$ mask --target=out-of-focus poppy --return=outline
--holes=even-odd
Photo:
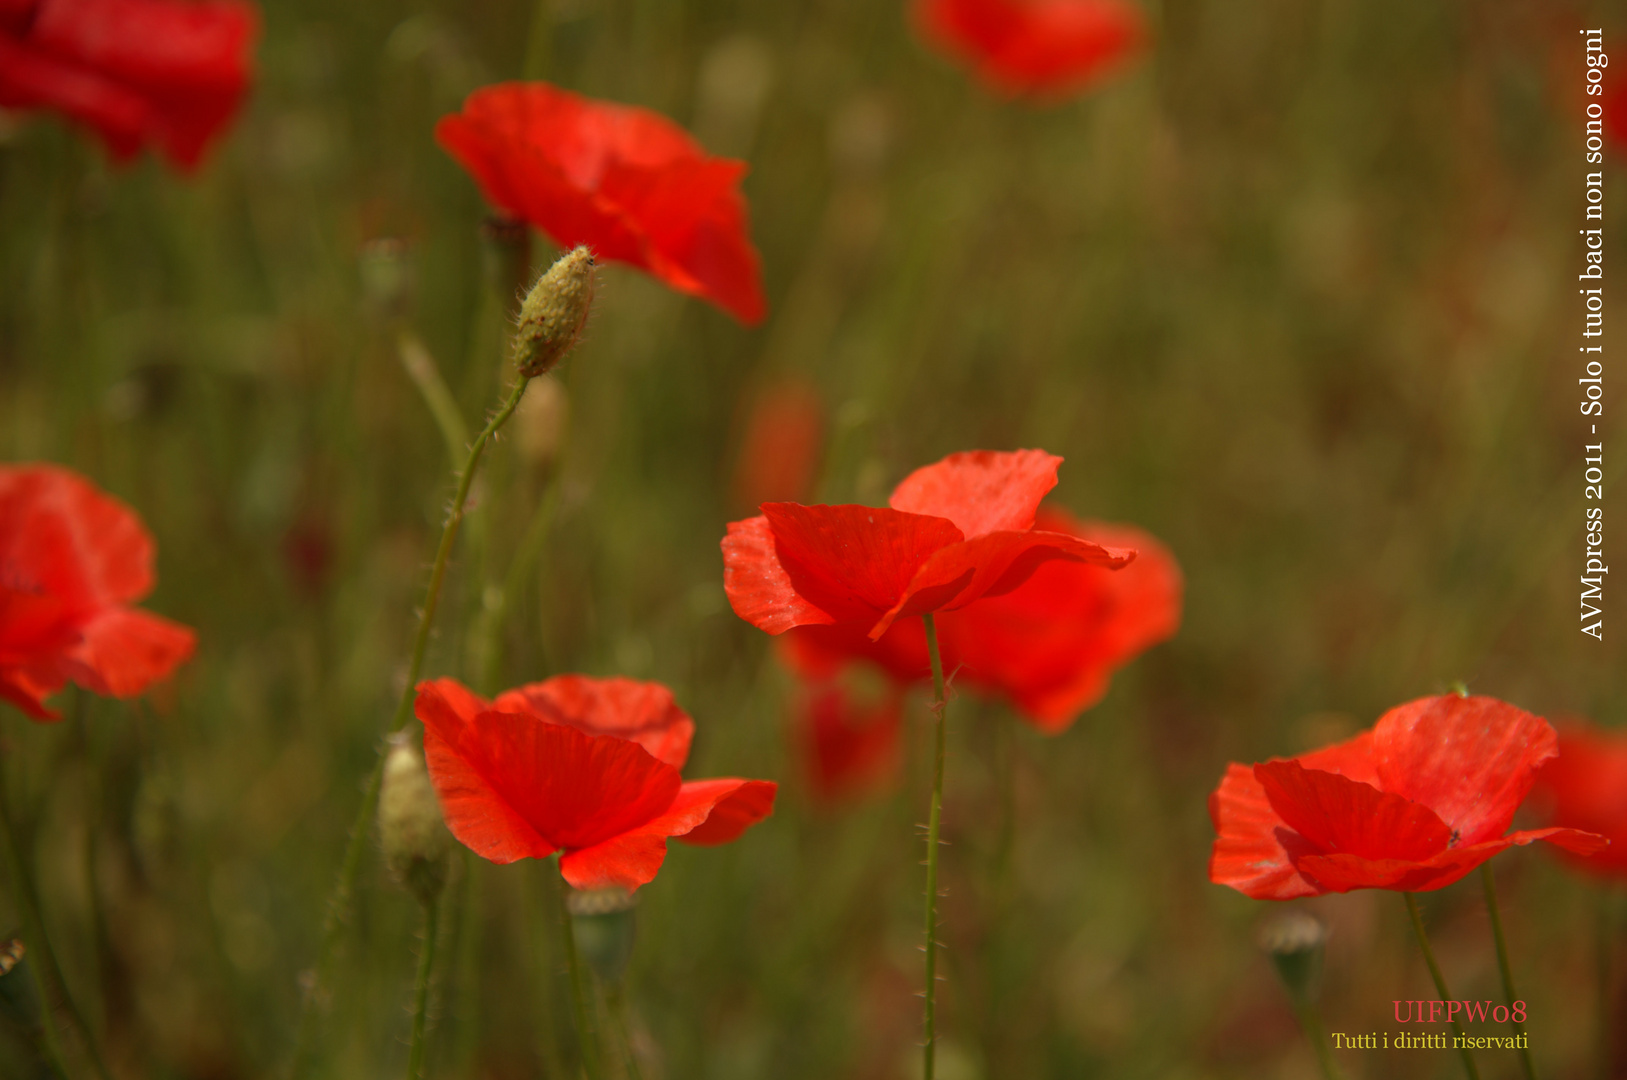
[[[902,721],[901,702],[896,694],[890,694],[873,704],[856,702],[846,687],[835,681],[803,689],[797,717],[799,739],[806,775],[814,798],[822,802],[833,802],[859,794],[869,788],[885,783],[897,769]]]
[[[765,502],[795,501],[805,496],[812,485],[823,439],[824,411],[818,392],[804,380],[786,379],[763,390],[753,401],[737,462],[733,486],[736,500],[743,506],[756,507]]]
[[[1062,558],[1116,569],[1135,558],[1134,550],[1106,547],[1086,539],[1034,526],[1039,503],[1055,484],[1060,458],[1035,449],[1010,452],[974,451],[954,454],[905,478],[892,493],[887,508],[766,503],[761,516],[730,524],[722,544],[726,592],[737,615],[776,636],[797,626],[847,627],[877,641],[902,616],[957,610],[984,597],[999,597],[1021,586],[1044,562]]]
[[[1601,102],[1603,111],[1602,124],[1606,138],[1618,152],[1627,151],[1627,84],[1607,81],[1605,92],[1597,100]]]
[[[917,21],[926,36],[969,63],[981,79],[1002,95],[1058,98],[1085,89],[1116,69],[1137,52],[1146,38],[1145,19],[1138,8],[1121,0],[918,0],[915,7]]]
[[[599,679],[569,674],[507,692],[488,703],[450,678],[419,684],[415,712],[424,725],[424,755],[448,825],[455,837],[482,857],[499,864],[561,852],[561,873],[577,889],[620,887],[632,891],[653,879],[663,862],[669,836],[702,846],[728,843],[771,812],[777,785],[768,781],[725,779],[682,782],[679,771],[687,757],[694,726],[663,685],[617,678]]]
[[[1180,625],[1182,578],[1173,556],[1153,536],[1129,526],[1080,521],[1048,506],[1036,514],[1035,529],[1081,537],[1107,548],[1136,549],[1137,559],[1117,572],[1086,563],[1058,560],[1043,563],[1018,589],[936,617],[944,671],[954,673],[956,683],[1006,698],[1027,719],[1047,734],[1059,733],[1105,694],[1112,672],[1149,647],[1169,638]],[[848,663],[868,660],[902,682],[924,682],[931,677],[924,630],[917,620],[899,620],[874,643],[854,624],[797,627],[782,638],[786,660],[805,677],[824,680]]]
[[[236,0],[209,0],[194,3],[171,0],[0,0],[0,107],[53,110],[95,131],[115,160],[128,160],[145,146],[153,146],[178,167],[190,171],[237,113],[250,83],[250,51],[259,26],[256,8]]]
[[[442,117],[435,130],[437,141],[470,172],[490,202],[541,229],[566,249],[585,244],[597,258],[621,261],[644,269],[679,291],[707,299],[749,325],[760,321],[766,311],[758,255],[748,236],[746,206],[738,185],[747,168],[743,161],[711,157],[686,132],[665,117],[645,109],[588,99],[545,83],[511,82],[483,88],[468,96],[461,112]]]
[[[196,645],[191,629],[127,605],[146,595],[153,587],[153,540],[131,509],[103,493],[75,473],[50,465],[0,466],[0,696],[40,721],[59,719],[59,714],[45,706],[44,699],[71,681],[94,692],[121,698],[133,697],[188,658]]]
[[[1420,699],[1389,710],[1372,729],[1347,741],[1295,758],[1247,766],[1232,763],[1208,805],[1217,834],[1210,862],[1210,879],[1258,899],[1285,899],[1365,888],[1426,892],[1448,886],[1509,846],[1544,840],[1581,855],[1600,850],[1608,841],[1592,833],[1563,827],[1507,832],[1515,812],[1530,790],[1536,769],[1558,752],[1555,731],[1545,720],[1495,699],[1451,694]]]
[[[1537,772],[1533,800],[1546,804],[1550,823],[1599,834],[1611,840],[1609,847],[1591,856],[1567,860],[1577,867],[1604,876],[1627,877],[1627,732],[1609,731],[1590,726],[1575,725],[1561,727],[1558,733],[1558,754]]]

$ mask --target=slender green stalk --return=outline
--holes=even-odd
[[[1290,993],[1293,1007],[1302,1029],[1317,1056],[1320,1069],[1326,1080],[1345,1080],[1339,1068],[1332,1052],[1331,1041],[1318,1011],[1313,1003],[1303,995]]]
[[[616,1025],[625,1056],[627,1075],[631,1080],[642,1080],[642,1074],[638,1067],[630,1032],[624,980],[618,980],[610,986],[607,994],[609,1010]]]
[[[945,717],[947,701],[939,647],[932,613],[924,613],[923,620],[934,685],[934,699],[931,709],[934,719],[934,747],[933,786],[927,837],[927,875],[924,920],[925,946],[925,968],[923,1070],[924,1080],[933,1080],[935,1072],[936,1027],[935,1005],[937,946],[936,933],[936,904],[938,897],[938,854],[941,820],[945,746]]]
[[[438,895],[424,905],[424,938],[416,978],[411,1040],[407,1071],[407,1080],[419,1080],[422,1073],[431,972],[437,943],[440,903]]]
[[[1447,1001],[1453,1000],[1427,938],[1418,904],[1413,893],[1403,892],[1409,915],[1428,967],[1436,986],[1440,1000]],[[1479,1080],[1479,1074],[1470,1051],[1460,1038],[1460,1050],[1465,1071],[1471,1080]],[[1452,1022],[1455,1033],[1459,1036],[1465,1035],[1461,1025],[1455,1018]]]
[[[563,880],[557,892],[559,923],[561,930],[561,946],[565,955],[569,980],[571,986],[573,1010],[578,1036],[582,1066],[590,1080],[602,1080],[603,1073],[600,1064],[595,1031],[590,1019],[589,989],[576,945],[573,918],[567,905]]]
[[[50,1066],[61,1076],[66,1077],[61,1041],[52,1011],[56,1000],[60,1000],[80,1034],[93,1069],[101,1080],[110,1080],[110,1075],[95,1038],[70,994],[45,929],[38,902],[36,889],[11,816],[2,763],[0,763],[0,840],[16,902],[24,921],[26,946],[32,954],[30,966],[40,1001],[41,1030]]]
[[[1490,863],[1482,863],[1481,872],[1486,904],[1490,918],[1505,998],[1510,1009],[1510,1027],[1520,1038],[1520,1050],[1522,1069],[1527,1080],[1537,1080],[1523,1024],[1513,1019],[1512,1009],[1516,996],[1508,950],[1501,920]]]
[[[421,339],[409,331],[403,331],[398,338],[398,352],[402,363],[429,408],[447,446],[450,460],[455,464],[466,453],[469,442],[468,431],[454,398],[440,374],[432,356]]]
[[[313,981],[307,990],[298,1026],[291,1074],[296,1080],[304,1074],[310,1054],[315,1004],[326,995],[341,931],[348,917],[352,896],[381,788],[385,757],[382,742],[364,796],[350,831],[345,858],[329,902]],[[465,511],[469,490],[487,443],[515,411],[529,380],[520,376],[505,401],[469,447],[434,560],[413,645],[407,678],[387,733],[401,731],[411,715],[412,705],[449,560]]]

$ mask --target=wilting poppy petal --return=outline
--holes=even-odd
[[[180,168],[191,169],[239,109],[249,83],[249,54],[259,23],[254,7],[231,0],[181,3],[174,0],[39,0],[30,20],[9,39],[0,35],[0,105],[58,110],[96,130],[116,158],[131,157],[143,144],[152,143]]]
[[[1058,469],[1063,459],[1040,450],[1022,450],[1006,453],[979,450],[951,454],[940,462],[915,470],[894,489],[888,505],[899,511],[949,519],[969,539],[1000,531],[1024,532],[1032,528],[1042,499],[1056,486]]]
[[[1612,842],[1608,847],[1589,858],[1572,860],[1572,864],[1592,873],[1609,876],[1627,876],[1627,733],[1573,723],[1558,730],[1558,755],[1543,765],[1537,774],[1533,801],[1541,801],[1548,821],[1557,826],[1568,826],[1604,836]]]
[[[554,723],[560,723],[591,735],[613,735],[636,742],[654,757],[680,770],[687,759],[695,725],[677,704],[670,690],[661,684],[616,677],[600,679],[579,675],[563,675],[503,693],[494,701],[494,708],[536,712]]]
[[[37,719],[57,719],[42,699],[72,680],[92,691],[123,698],[138,694],[190,656],[195,643],[193,632],[173,622],[123,606],[147,593],[153,585],[153,541],[134,513],[70,471],[52,466],[0,466],[0,694]]]
[[[1558,753],[1556,733],[1545,720],[1496,699],[1449,694],[1411,702],[1388,711],[1374,727],[1374,758],[1382,788],[1431,807],[1457,833],[1459,846],[1469,846],[1503,835],[1530,789],[1536,768]]]
[[[597,256],[639,266],[680,291],[709,299],[748,324],[760,321],[766,309],[757,254],[747,235],[746,208],[738,186],[746,168],[743,162],[710,157],[687,133],[664,117],[644,109],[588,99],[541,82],[500,84],[472,92],[460,113],[443,117],[435,129],[438,142],[470,171],[489,200],[544,231],[563,247],[589,246]]]
[[[1146,35],[1144,18],[1138,8],[1118,0],[918,0],[915,9],[918,23],[927,37],[970,62],[979,76],[1000,94],[1058,97],[1084,89],[1118,67],[1140,47]]]

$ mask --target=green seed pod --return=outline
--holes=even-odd
[[[1314,1001],[1317,981],[1321,969],[1327,929],[1321,920],[1305,911],[1291,910],[1271,917],[1261,925],[1256,941],[1271,958],[1284,984],[1295,1001]]]
[[[394,736],[386,759],[379,801],[378,818],[385,862],[394,877],[423,904],[429,904],[440,895],[448,874],[450,837],[422,757],[405,733]]]
[[[514,339],[515,362],[521,374],[528,378],[544,374],[555,366],[579,339],[591,305],[593,290],[594,259],[587,247],[577,247],[563,256],[541,275],[524,300]]]
[[[631,955],[635,934],[635,898],[622,888],[611,888],[569,893],[566,898],[567,908],[571,915],[577,948],[601,980],[613,984],[621,979]]]

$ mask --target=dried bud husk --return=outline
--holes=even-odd
[[[439,896],[447,877],[451,837],[445,825],[440,807],[421,755],[405,734],[395,736],[385,762],[378,814],[383,851],[386,865],[397,880],[426,906]]]
[[[1291,910],[1273,916],[1261,925],[1256,942],[1271,958],[1290,995],[1297,1001],[1314,1000],[1327,934],[1326,924],[1312,914],[1299,910]]]
[[[514,340],[515,362],[522,376],[532,378],[550,371],[576,343],[580,336],[592,302],[594,266],[593,254],[585,247],[577,247],[560,258],[540,277],[523,301]]]
[[[611,888],[585,891],[572,891],[566,898],[578,949],[598,976],[607,983],[615,983],[621,979],[631,955],[635,934],[635,898],[624,889]]]

